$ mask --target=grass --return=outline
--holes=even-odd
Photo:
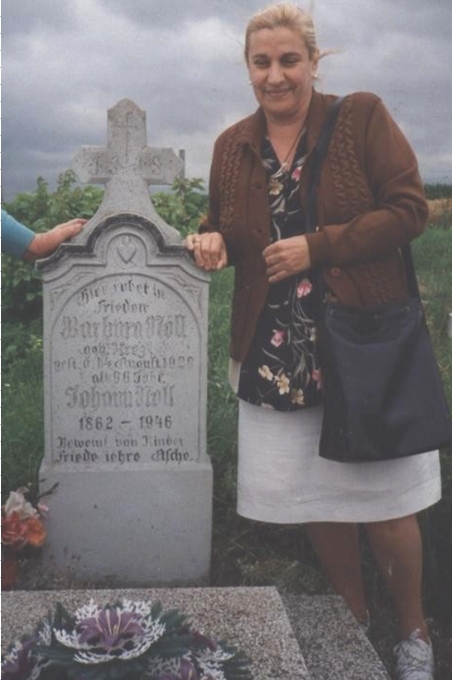
[[[434,341],[444,347],[447,341],[447,326],[448,316],[452,309],[452,229],[447,230],[429,227],[420,238],[413,242],[413,251],[417,270],[421,283],[421,292],[426,309],[431,331],[434,336]]]
[[[2,492],[5,496],[10,491],[22,486],[29,486],[35,496],[37,492],[39,468],[44,449],[43,382],[42,349],[42,324],[40,320],[29,324],[2,322]]]
[[[2,477],[5,481],[8,490],[27,485],[36,481],[43,449],[43,406],[42,377],[41,372],[33,362],[24,362],[11,372],[8,378],[9,382],[5,382],[3,387],[2,424],[3,431],[2,462]]]
[[[427,320],[434,344],[437,359],[442,375],[447,399],[452,409],[452,341],[448,334],[449,316],[452,312],[452,228],[447,230],[440,228],[429,228],[414,244],[414,254],[417,268],[422,285],[422,295],[426,311]],[[444,488],[449,490],[449,495],[452,497],[452,449],[445,450],[442,455]]]

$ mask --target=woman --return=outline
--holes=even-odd
[[[247,27],[245,53],[250,82],[259,105],[257,112],[226,130],[216,141],[211,171],[209,213],[198,234],[186,238],[198,265],[208,271],[229,265],[236,266],[231,335],[231,381],[239,395],[239,440],[238,513],[256,520],[285,523],[303,523],[334,589],[344,597],[356,619],[366,626],[368,617],[362,580],[356,523],[364,523],[378,565],[392,594],[399,615],[402,641],[395,649],[400,680],[433,680],[433,656],[421,603],[422,544],[415,513],[440,499],[440,480],[438,451],[400,460],[349,465],[320,459],[318,452],[321,418],[321,371],[313,321],[311,268],[320,266],[329,293],[345,304],[370,305],[401,299],[408,295],[398,249],[422,232],[428,213],[413,151],[378,97],[364,92],[347,96],[343,101],[323,169],[317,200],[317,233],[304,233],[304,205],[314,146],[335,96],[318,94],[313,88],[320,56],[311,17],[294,6],[284,3],[272,6],[252,18]]]

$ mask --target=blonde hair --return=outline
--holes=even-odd
[[[246,61],[248,62],[249,46],[250,38],[251,34],[263,29],[273,29],[281,27],[288,28],[299,34],[305,43],[308,51],[309,57],[311,61],[318,60],[321,56],[317,44],[316,35],[313,20],[311,15],[294,4],[282,2],[270,6],[254,15],[249,21],[246,29],[245,40],[245,48],[244,52]]]

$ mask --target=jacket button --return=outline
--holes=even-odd
[[[334,278],[340,277],[342,273],[340,268],[331,268],[330,271],[331,276],[336,277]]]
[[[262,183],[256,183],[254,186],[255,189],[259,191],[262,189]]]

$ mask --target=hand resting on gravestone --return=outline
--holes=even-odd
[[[222,236],[219,232],[209,232],[201,234],[190,234],[185,240],[185,247],[193,253],[197,266],[205,270],[219,270],[227,266],[227,255],[226,246]]]
[[[49,255],[62,243],[69,240],[75,236],[81,231],[87,220],[83,218],[75,218],[65,223],[57,225],[52,229],[46,232],[36,234],[30,243],[23,257],[26,260],[33,260],[45,257]]]

